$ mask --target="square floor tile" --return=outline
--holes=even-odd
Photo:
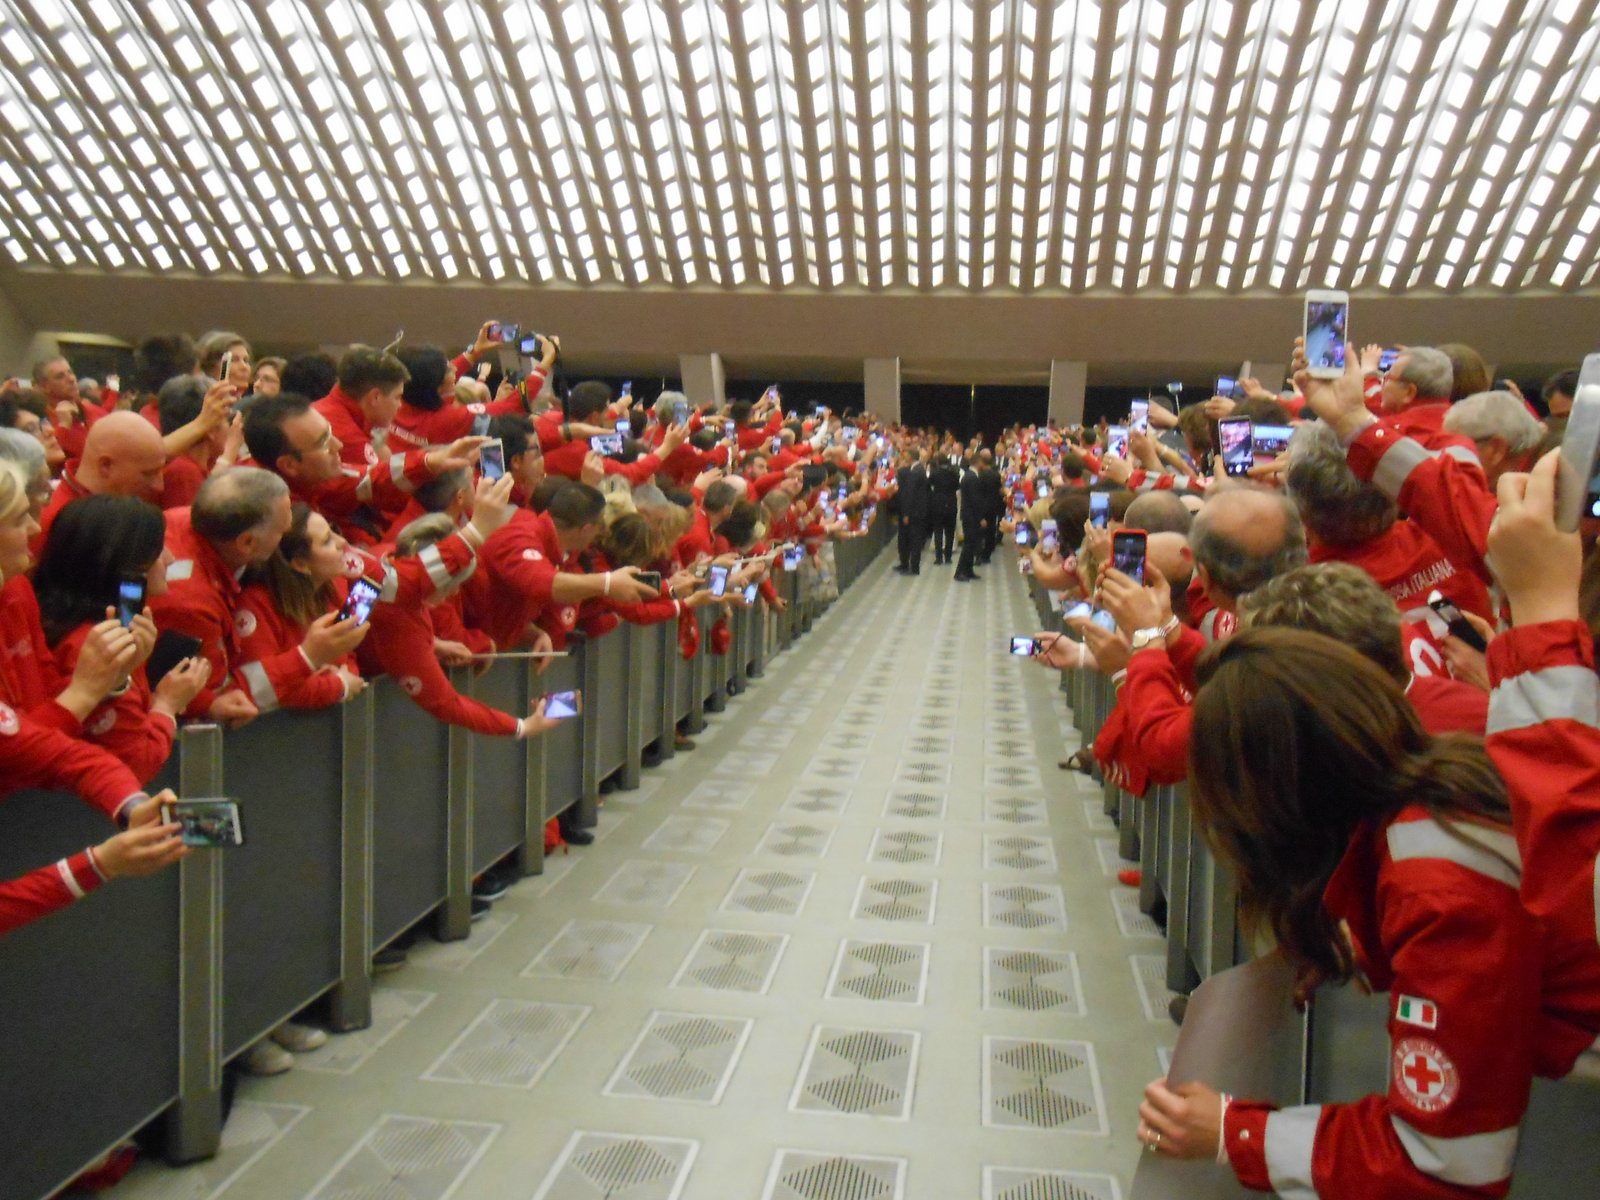
[[[1117,830],[1114,821],[1104,810],[1104,804],[1100,789],[1097,785],[1093,797],[1086,797],[1081,801],[1085,823],[1091,832],[1100,833],[1113,833]]]
[[[773,855],[788,858],[820,859],[826,852],[833,838],[833,827],[802,823],[779,822],[769,828],[753,852],[757,855]]]
[[[983,915],[985,927],[993,929],[1006,928],[1021,930],[1065,930],[1068,924],[1061,886],[1038,883],[1004,883],[984,881],[983,886]]]
[[[927,821],[941,820],[946,816],[947,800],[943,793],[907,788],[896,788],[891,790],[886,799],[883,810],[883,816],[888,817]]]
[[[841,942],[824,994],[827,999],[872,1001],[917,1005],[924,1004],[931,946],[925,943],[845,939]]]
[[[874,834],[868,853],[868,861],[907,864],[939,865],[942,855],[943,834],[937,832],[907,829],[879,829]]]
[[[685,797],[681,803],[681,808],[727,812],[743,809],[755,793],[756,785],[743,780],[708,778],[700,781]]]
[[[354,1196],[405,1196],[446,1198],[456,1190],[483,1155],[502,1127],[496,1124],[439,1120],[417,1116],[385,1115],[338,1162],[309,1195],[306,1200],[330,1200]]]
[[[905,1159],[814,1151],[779,1149],[771,1166],[761,1200],[903,1200],[907,1163]]]
[[[852,911],[852,918],[903,923],[932,924],[935,911],[938,883],[934,880],[864,877],[858,887]]]
[[[600,1200],[611,1196],[631,1200],[679,1200],[699,1149],[699,1143],[691,1140],[629,1134],[578,1131],[569,1138],[533,1200]]]
[[[697,854],[710,853],[732,825],[725,819],[701,815],[673,815],[665,818],[659,827],[643,841],[641,848],[652,851]]]
[[[911,1113],[920,1035],[913,1031],[821,1026],[814,1028],[788,1108],[794,1112],[866,1117],[904,1121]]]
[[[986,870],[1035,871],[1055,872],[1059,869],[1052,841],[1046,837],[1012,834],[990,834],[983,837],[983,865]]]
[[[711,1016],[678,1012],[655,1011],[603,1090],[605,1095],[714,1105],[719,1104],[753,1024],[749,1019]]]
[[[593,901],[606,904],[647,907],[657,909],[670,907],[698,869],[693,865],[638,859],[632,859],[618,869],[593,895]]]
[[[747,778],[768,775],[776,770],[780,757],[780,752],[749,749],[741,749],[725,753],[711,769],[716,775],[735,775]]]
[[[782,933],[765,933],[720,929],[709,929],[702,932],[673,979],[671,986],[760,994],[767,994],[790,936]]]
[[[261,1102],[241,1099],[234,1103],[222,1132],[217,1156],[180,1167],[171,1167],[158,1160],[142,1157],[128,1176],[114,1189],[117,1200],[212,1200],[230,1188],[312,1110],[304,1106]]]
[[[568,922],[555,937],[522,971],[522,976],[615,982],[653,929],[651,925],[588,919],[575,919]]]
[[[1108,1129],[1100,1080],[1093,1047],[1086,1042],[988,1036],[983,1038],[983,1109],[985,1126],[1034,1129],[1107,1136]]]
[[[1165,1024],[1170,1021],[1169,1006],[1175,994],[1166,987],[1166,960],[1164,955],[1130,955],[1129,962],[1144,1013],[1149,1020]]]
[[[375,985],[372,995],[372,1022],[367,1028],[333,1036],[320,1050],[296,1056],[295,1069],[317,1072],[349,1075],[360,1069],[382,1046],[399,1033],[437,997],[435,993]]]
[[[984,951],[984,1008],[992,1010],[1017,1010],[1082,1016],[1085,1011],[1077,957],[1072,952],[1044,951],[989,946]]]
[[[722,911],[789,916],[799,915],[816,880],[816,873],[746,868],[739,872],[720,906]]]
[[[984,1170],[982,1200],[1123,1200],[1120,1186],[1115,1178],[1108,1175],[1024,1168],[986,1166]]]
[[[579,1029],[592,1010],[586,1006],[506,999],[494,999],[420,1077],[428,1081],[527,1089],[533,1087]]]
[[[1124,937],[1131,937],[1162,939],[1164,935],[1159,925],[1149,916],[1139,910],[1139,890],[1132,888],[1119,888],[1109,893],[1118,926]]]

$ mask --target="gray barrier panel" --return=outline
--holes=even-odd
[[[663,700],[665,654],[676,652],[676,620],[670,620],[656,625],[639,628],[634,632],[632,650],[634,656],[630,683],[639,693],[642,723],[641,742],[647,745],[660,737],[665,731]]]
[[[515,849],[524,841],[525,823],[527,742],[511,737],[475,736],[471,742],[473,781],[472,832],[472,871],[477,874]],[[527,664],[523,659],[493,662],[488,671],[472,681],[472,695],[480,701],[517,717],[527,713],[531,707],[528,699]]]
[[[231,1000],[223,1012],[223,1055],[233,1057],[337,982],[340,972],[340,882],[342,874],[341,713],[335,708],[316,711],[283,711],[225,735],[224,794],[239,800],[247,843],[221,855],[225,904],[222,911],[223,987]]]
[[[628,654],[629,629],[620,627],[586,644],[585,653],[597,657],[597,689],[592,697],[590,710],[595,717],[598,754],[596,782],[622,767],[627,760],[627,696],[630,685]]]
[[[540,735],[545,767],[545,816],[554,816],[581,799],[583,788],[583,737],[590,707],[596,698],[585,695],[583,699],[585,713],[583,718],[570,720]],[[542,694],[576,689],[582,686],[582,655],[589,648],[583,647],[567,657],[555,659],[540,679]]]
[[[444,901],[447,890],[447,799],[449,787],[449,728],[416,705],[392,679],[375,681],[374,798],[374,949],[385,945]]]
[[[178,873],[170,870],[150,879],[115,881],[71,907],[8,934],[1,943],[0,1021],[7,1032],[5,1053],[0,1056],[0,1095],[6,1096],[7,1118],[0,1121],[0,1197],[48,1196],[120,1138],[162,1111],[177,1096],[179,1075],[178,1012],[179,984]],[[0,802],[0,878],[13,878],[105,840],[116,831],[105,815],[66,793],[19,792]]]

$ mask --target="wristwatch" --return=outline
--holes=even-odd
[[[1131,649],[1135,652],[1152,645],[1165,644],[1166,632],[1160,627],[1149,627],[1137,630],[1133,634],[1131,640]]]

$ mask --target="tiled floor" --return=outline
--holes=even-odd
[[[1007,637],[1034,629],[1024,590],[999,557],[978,585],[956,586],[945,569],[908,580],[890,573],[888,556],[700,737],[700,748],[647,775],[641,790],[607,798],[601,840],[512,889],[465,944],[419,944],[405,970],[381,980],[373,1029],[335,1039],[283,1078],[245,1081],[218,1160],[180,1171],[145,1164],[114,1194],[127,1200],[343,1200],[386,1196],[418,1200],[1109,1200],[1125,1196],[1137,1156],[1136,1101],[1176,1034],[1166,1018],[1160,933],[1113,878],[1119,860],[1097,797],[1054,765],[1077,744],[1052,675],[1004,653]]]

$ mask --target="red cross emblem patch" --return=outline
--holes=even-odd
[[[1459,1091],[1459,1077],[1453,1063],[1434,1042],[1419,1038],[1406,1038],[1396,1042],[1393,1052],[1393,1077],[1403,1098],[1421,1113],[1433,1114],[1443,1111],[1452,1104]]]

